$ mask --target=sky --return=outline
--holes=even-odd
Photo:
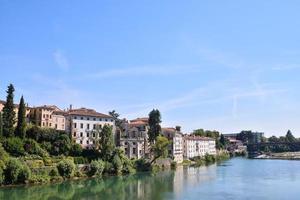
[[[184,1],[170,0],[118,0],[91,0],[87,1],[71,0],[51,0],[46,1],[34,0],[20,1],[0,0],[0,99],[5,99],[7,85],[12,82],[16,88],[15,99],[17,103],[22,94],[30,106],[49,105],[56,105],[63,109],[67,109],[71,103],[75,108],[86,107],[105,113],[114,109],[124,118],[130,119],[147,116],[153,108],[160,109],[162,117],[162,125],[168,127],[180,125],[185,133],[200,128],[228,133],[250,130],[265,132],[266,136],[283,135],[290,129],[294,135],[300,137],[300,1],[262,0],[241,1],[237,0],[213,0],[209,1],[191,0]]]

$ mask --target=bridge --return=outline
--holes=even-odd
[[[269,152],[293,152],[300,151],[300,142],[264,142],[260,143],[251,143],[247,144],[247,149],[249,158],[253,158],[262,154],[262,153]]]

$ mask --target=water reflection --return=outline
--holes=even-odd
[[[300,161],[279,161],[236,159],[232,159],[218,166],[214,165],[207,167],[194,168],[180,167],[175,171],[164,171],[156,174],[146,173],[139,174],[123,177],[109,177],[102,179],[93,179],[67,182],[59,184],[26,187],[0,188],[0,199],[8,200],[13,199],[20,200],[28,200],[45,199],[54,200],[77,199],[91,199],[120,200],[135,199],[140,200],[151,199],[155,200],[170,199],[207,199],[211,200],[230,199],[299,199],[300,194],[298,186],[300,185]]]
[[[180,167],[175,171],[165,171],[154,174],[145,173],[122,177],[110,177],[102,179],[95,179],[67,182],[59,184],[38,186],[27,187],[7,188],[0,190],[0,199],[20,199],[21,196],[23,200],[44,199],[59,199],[63,200],[68,199],[112,199],[116,200],[135,199],[149,199],[158,200],[168,198],[179,198],[185,185],[198,185],[199,183],[207,181],[215,177],[215,173],[210,173],[215,171],[214,167],[192,168]]]

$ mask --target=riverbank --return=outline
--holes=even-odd
[[[256,157],[253,158],[255,159],[270,159],[287,160],[300,160],[300,152],[284,152],[280,153],[267,153],[260,155]]]

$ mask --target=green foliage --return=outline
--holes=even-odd
[[[6,167],[4,162],[1,160],[0,161],[0,184],[1,186],[4,182],[4,177],[5,179],[4,175],[4,171]]]
[[[26,152],[30,154],[34,154],[38,155],[42,157],[46,157],[49,156],[47,151],[46,151],[42,148],[40,146],[35,140],[31,139],[28,139],[24,140],[24,148]]]
[[[194,130],[193,133],[194,135],[204,137],[208,137],[216,139],[218,139],[220,134],[219,132],[214,130],[214,131],[207,130],[201,129],[196,129],[198,130]]]
[[[63,159],[65,160],[60,161],[57,166],[58,171],[61,176],[65,178],[69,178],[72,177],[75,171],[75,165],[73,161],[68,159]]]
[[[46,149],[51,155],[69,155],[71,149],[72,143],[67,133],[63,131],[58,131],[54,129],[45,128],[41,128],[37,126],[32,126],[26,131],[26,135],[27,137],[35,140],[39,143],[41,143],[42,148]]]
[[[177,167],[177,162],[173,161],[171,164],[171,169],[176,169]]]
[[[113,152],[115,148],[113,138],[112,127],[108,125],[104,125],[102,129],[101,134],[100,141],[99,141],[101,145],[100,146],[101,157],[106,161],[110,160],[112,156]]]
[[[74,163],[77,164],[85,164],[89,163],[89,160],[85,157],[81,157],[83,156],[79,157],[73,157],[74,159]]]
[[[169,141],[166,137],[159,135],[156,139],[156,141],[154,145],[152,145],[151,150],[154,154],[154,159],[150,162],[152,163],[157,159],[162,157],[163,158],[167,157],[168,153],[168,146],[170,142]]]
[[[150,171],[151,169],[151,163],[147,161],[143,158],[136,160],[135,163],[135,167],[137,170],[138,171]]]
[[[59,172],[58,172],[57,168],[53,168],[55,169],[51,169],[50,173],[49,171],[49,176],[53,177],[58,176],[59,176]]]
[[[11,137],[14,136],[15,115],[14,106],[14,94],[13,94],[15,90],[13,85],[11,84],[10,84],[6,92],[7,92],[7,96],[5,104],[3,110],[3,135],[7,137]]]
[[[81,156],[82,154],[82,150],[83,152],[81,145],[74,143],[76,144],[72,144],[70,152],[71,157],[72,156]]]
[[[296,142],[297,140],[293,135],[291,131],[289,129],[286,135],[286,142]]]
[[[148,119],[149,125],[149,129],[148,134],[149,138],[149,142],[153,144],[155,140],[159,135],[161,132],[161,125],[160,127],[161,119],[161,115],[159,110],[155,109],[153,109],[149,114],[149,121]]]
[[[11,158],[7,163],[4,175],[5,173],[5,183],[9,184],[24,183],[30,178],[31,174],[31,172],[27,165],[19,160],[15,158]]]
[[[23,139],[25,137],[26,131],[26,109],[24,100],[23,95],[20,100],[20,102],[18,111],[18,115],[17,126],[15,132],[15,136],[17,136]]]
[[[25,155],[24,145],[23,140],[17,137],[10,137],[3,141],[3,145],[6,151],[10,153],[11,155],[16,156],[20,156]]]
[[[112,163],[112,164],[114,168],[116,174],[120,174],[122,173],[123,165],[122,161],[119,155],[117,153],[113,156]]]
[[[3,135],[3,120],[2,113],[0,110],[0,139]]]
[[[9,155],[4,149],[1,143],[0,144],[0,161],[3,161],[4,163],[8,161],[9,157]]]
[[[90,165],[90,174],[91,176],[95,176],[99,177],[103,175],[102,174],[105,168],[105,162],[101,160],[93,160]]]

